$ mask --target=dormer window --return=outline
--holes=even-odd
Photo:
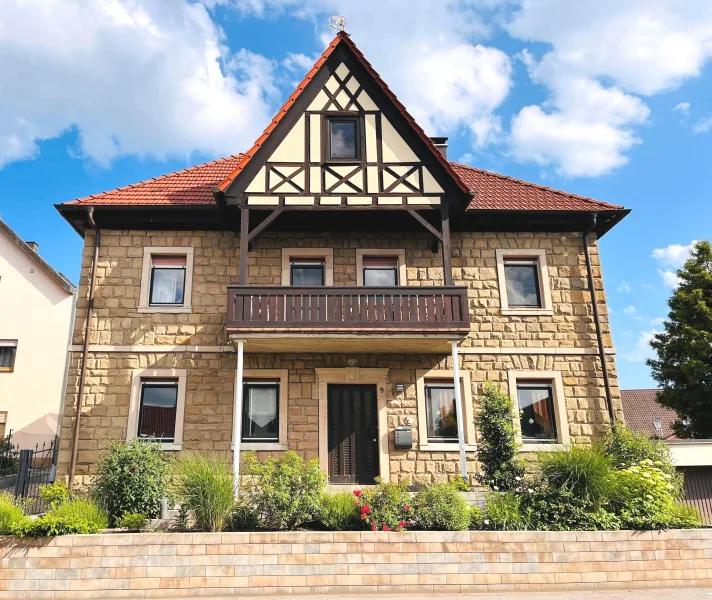
[[[327,117],[327,154],[328,160],[344,161],[353,160],[358,160],[360,157],[359,129],[357,117],[341,117]]]

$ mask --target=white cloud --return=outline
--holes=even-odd
[[[705,133],[709,132],[712,128],[712,115],[702,119],[695,123],[692,127],[693,132],[697,134],[701,133]]]
[[[681,112],[685,116],[689,115],[690,106],[691,106],[689,102],[681,102],[676,105],[672,110],[673,111]]]
[[[655,357],[655,350],[649,345],[655,334],[660,333],[660,331],[653,329],[653,330],[640,332],[637,342],[629,352],[625,352],[621,354],[624,359],[631,362],[644,362],[646,359]]]
[[[628,315],[632,315],[637,314],[637,310],[635,306],[631,305],[629,305],[623,309],[623,313],[627,314]]]
[[[626,280],[622,280],[617,289],[617,291],[622,292],[628,293],[632,291],[632,289],[630,285]]]
[[[124,154],[155,157],[186,156],[196,151],[209,155],[224,155],[237,152],[250,145],[271,117],[270,101],[274,92],[273,63],[244,49],[231,55],[223,44],[223,35],[203,6],[183,0],[4,0],[0,20],[0,166],[37,155],[39,141],[54,138],[73,128],[79,133],[80,154],[104,165]]]
[[[658,327],[663,325],[666,319],[663,317],[658,317],[650,320],[649,324],[653,327]]]
[[[671,267],[675,269],[681,268],[690,256],[697,240],[693,240],[688,245],[671,244],[666,247],[653,249],[651,257],[659,261],[662,266]]]
[[[662,277],[665,287],[670,289],[674,289],[679,286],[680,280],[675,271],[666,270],[658,269],[657,272]]]

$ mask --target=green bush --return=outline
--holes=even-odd
[[[234,506],[231,514],[225,529],[229,531],[251,531],[257,529],[259,525],[259,521],[257,515],[252,507],[243,502],[238,501]]]
[[[486,514],[484,510],[480,508],[475,506],[471,506],[470,509],[469,522],[468,529],[473,530],[481,530],[487,528],[484,522],[486,518]]]
[[[327,529],[336,531],[361,529],[362,525],[358,506],[358,502],[352,494],[345,492],[335,494],[323,493],[319,501],[319,506],[318,519]]]
[[[234,478],[231,468],[226,457],[212,456],[192,452],[181,455],[174,463],[171,489],[174,497],[181,506],[186,507],[198,530],[215,532],[223,529],[231,517],[234,507]]]
[[[146,529],[148,524],[148,520],[146,516],[140,513],[124,513],[116,524],[118,528],[134,531],[140,531]]]
[[[11,530],[19,523],[28,519],[23,509],[22,504],[17,501],[13,496],[3,491],[0,495],[0,535],[8,535],[14,532]]]
[[[460,475],[457,475],[450,483],[454,488],[459,491],[466,492],[470,491],[470,486],[464,478]]]
[[[489,529],[506,531],[513,530],[525,530],[530,528],[526,512],[522,511],[521,502],[521,497],[518,493],[510,492],[504,492],[502,493],[492,493],[487,496],[485,515],[483,522],[485,528]]]
[[[419,529],[432,530],[459,531],[468,529],[470,520],[470,507],[468,503],[458,492],[456,485],[447,483],[430,485],[417,494],[413,502],[415,507],[416,521]]]
[[[402,531],[414,525],[414,512],[411,506],[411,497],[408,489],[410,485],[406,482],[394,483],[385,483],[376,478],[377,484],[375,488],[354,491],[358,503],[362,521],[373,531],[379,530],[386,531]]]
[[[519,456],[513,420],[513,404],[511,398],[502,392],[498,386],[486,381],[480,410],[475,421],[479,434],[477,456],[483,470],[476,477],[478,482],[494,490],[505,491],[521,488],[524,473],[524,465]]]
[[[651,439],[647,434],[633,431],[623,424],[619,424],[608,430],[602,442],[602,447],[604,451],[610,458],[614,467],[619,469],[637,465],[644,460],[659,461],[661,470],[671,475],[676,474],[669,447],[664,441],[657,439]]]
[[[550,487],[592,504],[597,505],[604,501],[608,496],[611,488],[611,468],[610,459],[597,447],[572,446],[568,450],[552,452],[542,452],[538,454],[538,459],[542,477],[545,483]]]
[[[108,519],[106,513],[95,503],[89,499],[75,498],[63,504],[58,505],[50,510],[47,514],[36,519],[26,519],[15,524],[11,529],[13,534],[23,537],[40,537],[75,534],[87,534],[94,533],[108,527]]]
[[[92,487],[92,496],[107,513],[112,526],[126,512],[143,514],[152,519],[159,515],[161,499],[165,498],[169,464],[158,443],[136,439],[129,442],[114,442],[109,451],[100,461],[97,468],[97,475]]]
[[[40,497],[50,508],[50,509],[70,501],[71,493],[67,485],[62,481],[57,481],[52,484],[44,485],[40,486]]]
[[[325,477],[316,459],[307,462],[293,451],[287,451],[279,459],[269,457],[264,463],[260,463],[255,454],[248,454],[245,461],[249,476],[244,479],[245,499],[254,509],[262,526],[269,529],[284,530],[293,529],[317,516],[319,509],[319,500],[326,484]]]

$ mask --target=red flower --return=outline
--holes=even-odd
[[[401,521],[398,523],[399,527],[403,528],[405,525],[404,521]]]
[[[387,524],[383,524],[382,531],[388,531],[389,529]]]
[[[368,505],[364,505],[361,509],[361,513],[364,514],[370,514],[371,511],[369,506]]]
[[[361,490],[354,490],[353,493],[357,498],[361,496]]]
[[[410,509],[410,505],[405,505],[404,508],[405,511],[409,511]]]
[[[368,518],[366,514],[362,512],[361,517],[362,519],[366,519]]]
[[[377,527],[375,522],[373,522],[372,525],[372,531],[377,531]]]

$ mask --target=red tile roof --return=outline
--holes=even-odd
[[[460,178],[475,195],[468,208],[472,210],[491,210],[574,211],[615,210],[623,207],[572,194],[464,165],[451,163],[456,173]]]
[[[633,389],[631,390],[621,390],[624,417],[628,425],[632,430],[645,433],[649,435],[665,439],[671,439],[675,438],[672,428],[672,422],[678,418],[676,412],[657,403],[656,399],[659,389]],[[661,430],[656,430],[652,421],[659,421],[661,425]]]

